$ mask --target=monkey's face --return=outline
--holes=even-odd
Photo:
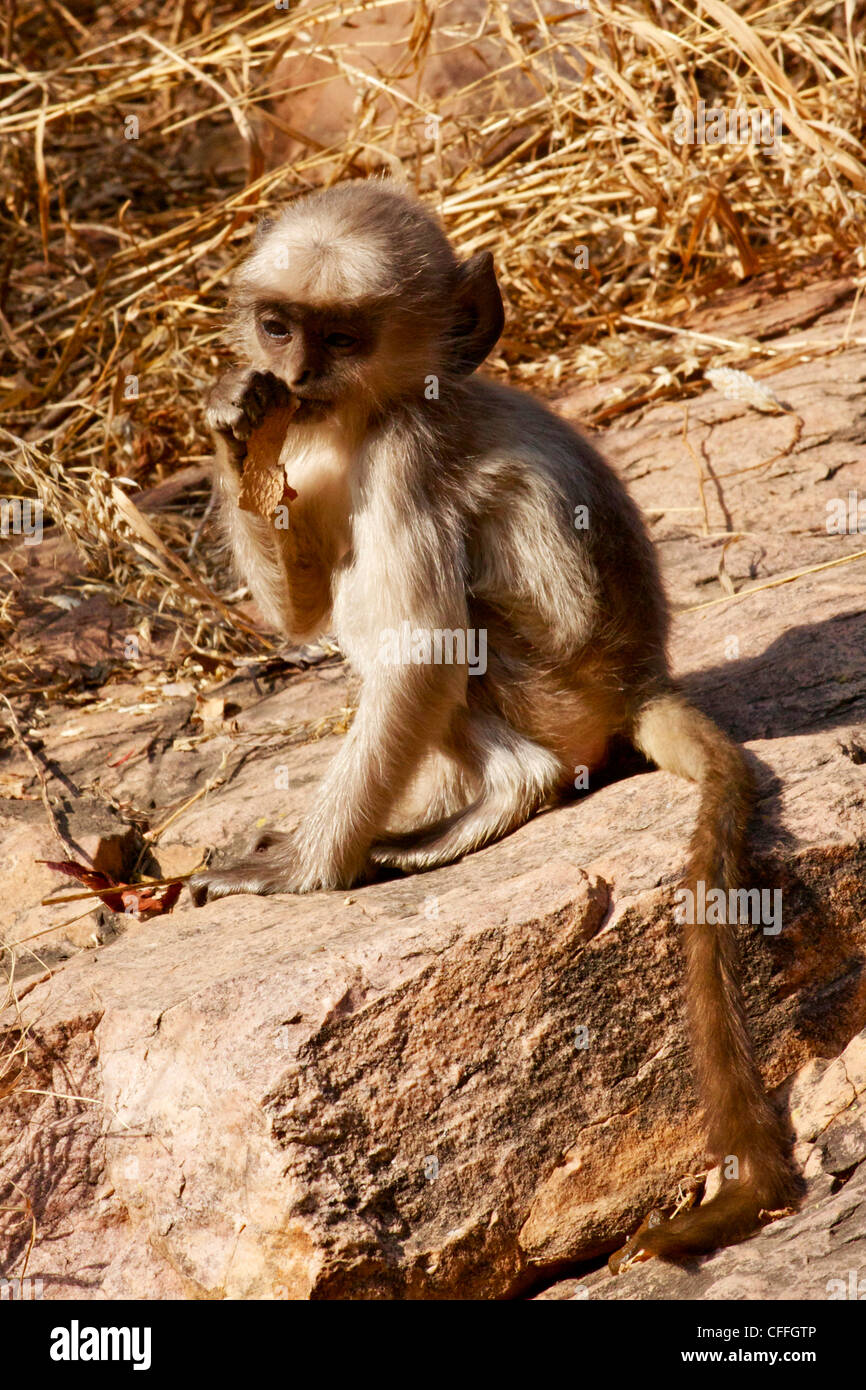
[[[253,327],[258,351],[266,361],[268,370],[284,381],[291,391],[310,407],[309,414],[324,413],[350,398],[368,393],[370,370],[380,338],[380,317],[371,306],[315,306],[275,296],[267,296],[256,301],[252,309]]]
[[[303,418],[314,420],[346,405],[377,411],[398,398],[422,393],[428,376],[443,371],[444,336],[441,308],[409,306],[389,295],[370,297],[361,302],[309,303],[293,295],[280,294],[269,285],[264,293],[248,298],[239,310],[229,336],[251,366],[277,376],[303,403]]]

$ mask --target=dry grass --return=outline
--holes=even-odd
[[[0,1034],[0,1101],[17,1087],[26,1068],[27,1056],[27,1034],[20,1012],[19,1003],[13,984],[15,972],[15,957],[12,948],[4,945],[0,949],[0,1018],[6,1020]]]
[[[136,493],[208,457],[199,401],[221,358],[218,337],[225,271],[244,251],[255,215],[303,189],[381,168],[405,177],[439,208],[449,230],[464,249],[493,248],[510,309],[508,333],[493,368],[545,390],[627,367],[645,371],[650,398],[699,382],[706,366],[755,360],[755,349],[654,332],[634,321],[674,324],[718,289],[756,272],[823,277],[851,267],[864,239],[864,33],[854,31],[854,5],[827,3],[596,3],[571,7],[539,2],[308,4],[292,10],[190,0],[108,6],[20,0],[6,22],[0,78],[4,244],[0,261],[0,341],[3,349],[0,495],[36,495],[74,543],[91,584],[121,595],[142,623],[175,627],[174,651],[230,658],[262,650],[262,640],[225,605],[232,585],[203,516],[208,489],[201,481],[158,515],[145,516]],[[710,106],[778,108],[785,133],[776,155],[750,145],[680,146],[671,131],[675,105],[693,110],[700,97]],[[399,48],[376,49],[373,13],[398,23]],[[336,136],[322,140],[320,115],[332,106],[347,113]],[[12,692],[26,678],[13,653],[5,665]],[[0,607],[0,631],[15,628],[15,600]],[[317,54],[315,72],[283,66]],[[139,139],[123,137],[130,116],[139,118]],[[589,248],[588,270],[574,267],[581,244]],[[138,377],[139,397],[126,399],[128,378]]]

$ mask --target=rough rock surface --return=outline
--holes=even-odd
[[[0,1107],[2,1178],[0,1230],[0,1270],[19,1273],[36,1222],[28,1269],[51,1297],[505,1297],[533,1291],[577,1263],[601,1259],[704,1158],[680,1014],[680,947],[669,904],[697,806],[693,788],[661,772],[621,775],[455,866],[346,892],[274,899],[232,898],[143,923],[39,904],[57,878],[33,861],[61,857],[29,762],[13,747],[0,766],[0,824],[6,872],[4,937],[17,944],[20,1012],[29,1029],[29,1066]],[[677,610],[672,656],[697,701],[750,748],[761,783],[755,881],[782,889],[783,930],[741,929],[746,984],[760,1059],[784,1106],[795,1083],[817,1088],[866,1021],[866,634],[863,558],[736,598],[730,594],[866,550],[862,534],[828,535],[826,503],[864,485],[866,349],[855,347],[786,367],[768,381],[794,412],[770,417],[710,392],[691,403],[684,444],[682,403],[667,403],[625,418],[599,439],[649,513]],[[205,846],[239,844],[263,823],[291,826],[303,811],[344,727],[349,698],[343,666],[327,660],[289,677],[238,676],[203,707],[192,689],[148,686],[146,677],[104,689],[99,704],[52,710],[40,730],[42,754],[68,837],[92,853],[139,857],[145,829],[166,826],[150,849],[163,872],[191,869]],[[600,1288],[598,1297],[740,1297],[744,1287],[774,1298],[769,1260],[788,1261],[784,1291],[814,1296],[833,1268],[862,1257],[864,1222],[861,1120],[851,1111],[807,1139],[814,1179],[806,1209],[692,1271],[644,1264]],[[821,340],[843,333],[851,305],[843,304],[814,327]],[[826,1243],[817,1273],[809,1265],[811,1241]],[[701,460],[707,525],[703,532],[696,458]]]

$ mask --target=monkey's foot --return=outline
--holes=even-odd
[[[465,819],[466,811],[465,807],[414,830],[382,834],[372,845],[369,854],[370,865],[400,870],[409,873],[422,872],[454,861],[476,845],[471,842],[462,846],[453,833]]]
[[[207,401],[205,417],[210,427],[225,438],[239,462],[243,459],[248,438],[274,408],[289,406],[292,397],[284,382],[269,372],[261,373],[248,368],[234,368],[223,374],[212,388]]]
[[[281,893],[305,893],[322,889],[350,886],[351,879],[324,866],[312,863],[302,854],[292,833],[265,831],[254,840],[252,853],[224,867],[207,868],[189,878],[189,887],[195,906],[201,906],[214,899],[235,894],[267,895]]]
[[[201,906],[214,899],[234,894],[268,895],[272,893],[296,891],[290,871],[277,869],[258,858],[239,861],[223,869],[206,869],[192,876],[188,883],[195,906]]]
[[[323,875],[316,873],[308,873],[255,859],[239,861],[222,869],[206,869],[187,880],[195,906],[200,906],[215,899],[236,894],[266,895],[284,893],[300,894],[335,885],[323,882]]]
[[[200,906],[210,900],[234,894],[268,895],[272,893],[300,891],[297,886],[296,860],[292,838],[289,834],[265,831],[254,840],[251,847],[252,853],[224,867],[207,868],[196,874],[188,882],[195,906]]]

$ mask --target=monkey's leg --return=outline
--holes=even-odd
[[[438,743],[465,691],[465,675],[456,667],[380,667],[365,683],[358,712],[351,729],[317,791],[315,810],[295,833],[226,869],[207,869],[190,880],[190,889],[197,904],[232,893],[306,892],[321,888],[348,888],[360,878],[368,862],[369,848],[432,741]],[[418,710],[424,709],[425,721],[418,720]]]
[[[430,764],[419,770],[417,778],[412,780],[410,804],[397,804],[387,830],[376,837],[376,844],[411,844],[422,834],[428,833],[442,822],[468,807],[476,799],[481,787],[481,769],[476,759],[470,763],[467,755],[466,722],[468,711],[462,706],[455,713],[441,746],[431,750]]]
[[[423,870],[450,862],[497,839],[526,822],[562,785],[564,770],[557,756],[513,730],[503,719],[478,715],[467,717],[465,731],[465,754],[468,764],[478,763],[482,791],[469,806],[418,832],[380,838],[372,847],[371,858],[374,863],[410,870]]]
[[[461,739],[449,732],[440,749],[434,751],[436,761],[429,777],[423,784],[426,806],[423,814],[417,813],[408,817],[414,824],[412,830],[399,832],[385,832],[378,838],[377,845],[412,846],[421,834],[431,834],[438,828],[443,828],[473,800],[479,781],[479,769],[467,767],[460,753]],[[290,858],[295,844],[295,832],[267,828],[255,834],[250,843],[250,856],[281,850]],[[458,714],[451,728],[463,727]],[[395,808],[395,819],[399,824],[402,807]]]

